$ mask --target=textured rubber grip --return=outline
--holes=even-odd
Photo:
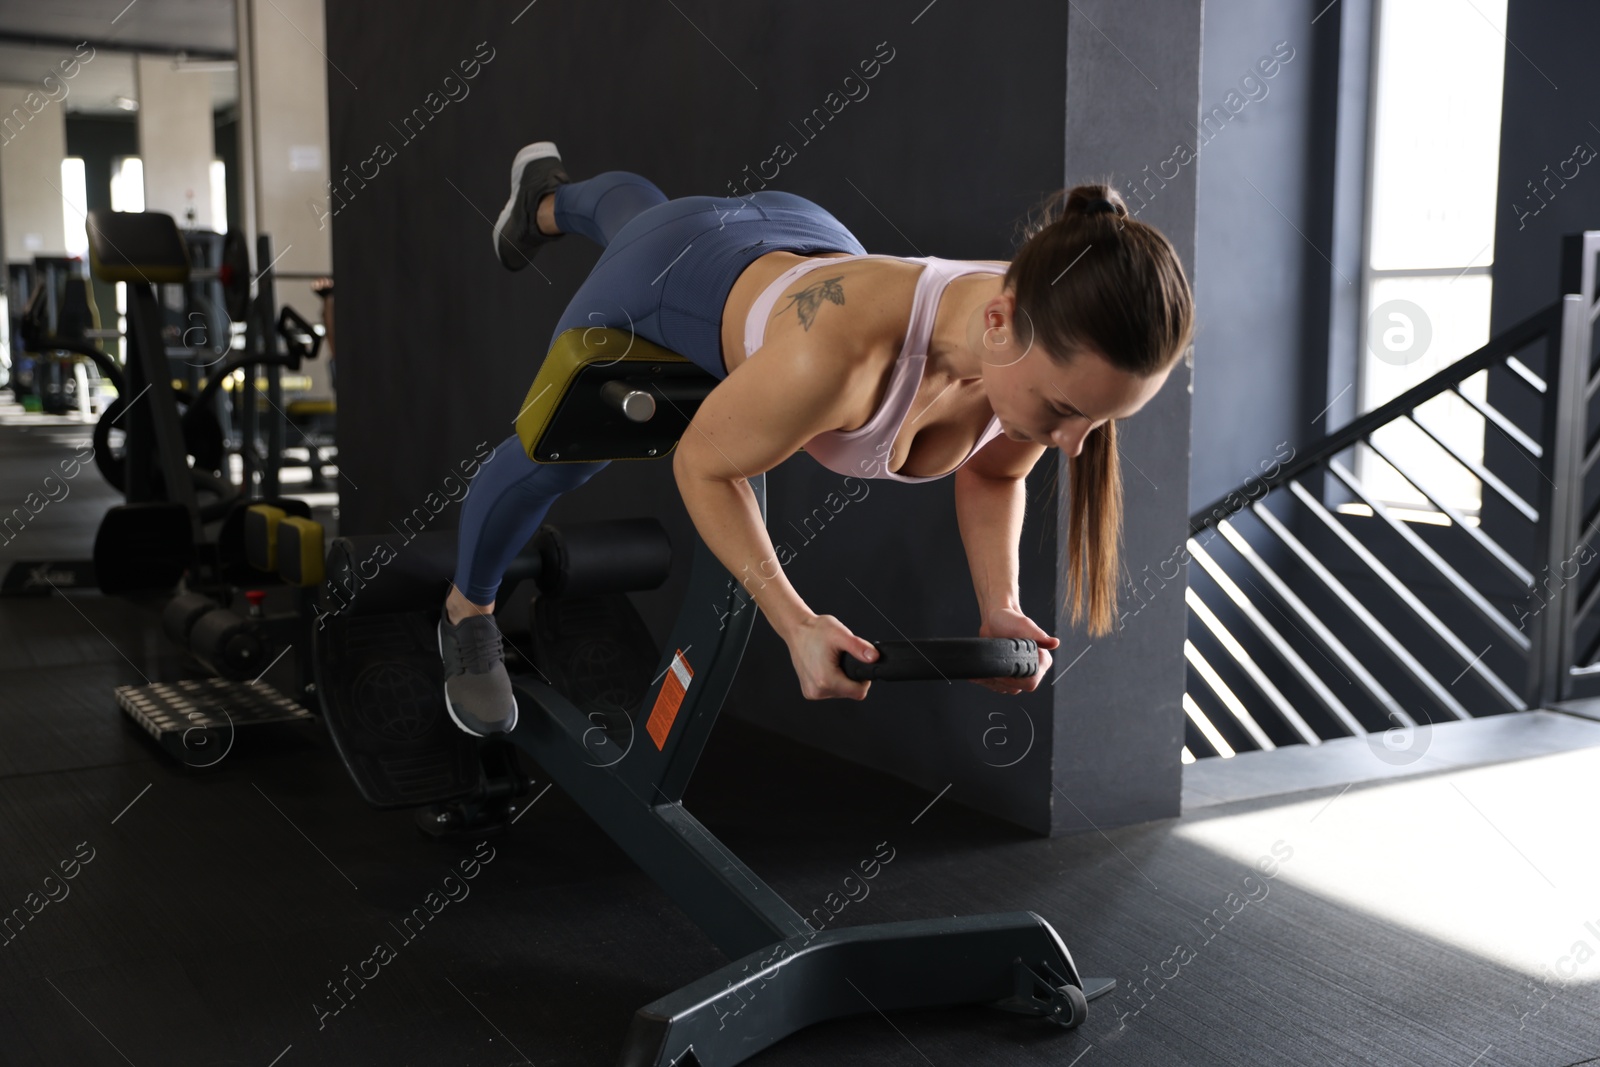
[[[1038,669],[1037,643],[1031,639],[1011,638],[930,638],[872,642],[879,655],[877,660],[866,664],[848,653],[841,653],[841,669],[853,680],[904,681],[1031,677]]]

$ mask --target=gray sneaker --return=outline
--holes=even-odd
[[[442,612],[438,630],[440,651],[445,673],[445,701],[451,718],[462,730],[474,736],[484,737],[494,733],[508,733],[516,726],[518,709],[504,661],[501,634],[493,615],[469,615],[453,626]]]
[[[493,234],[496,255],[506,268],[515,271],[527,266],[540,247],[564,235],[547,235],[538,230],[536,219],[538,205],[543,196],[571,180],[563,169],[558,151],[553,142],[541,141],[523,147],[514,158],[511,174],[511,195],[495,223]]]

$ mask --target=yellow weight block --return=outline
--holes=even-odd
[[[255,504],[248,507],[245,520],[246,559],[253,569],[271,573],[278,571],[278,541],[280,525],[288,515],[283,509],[264,504]]]
[[[325,549],[324,545],[325,533],[323,525],[313,520],[296,516],[289,516],[280,521],[279,528],[278,575],[287,583],[301,587],[314,587],[322,584],[324,577]]]

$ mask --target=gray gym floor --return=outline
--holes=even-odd
[[[860,861],[890,847],[894,858],[836,921],[851,924],[970,912],[1034,909],[1056,924],[1085,974],[1117,976],[1120,986],[1075,1033],[981,1008],[863,1016],[810,1029],[750,1061],[762,1065],[1396,1065],[1568,1067],[1600,1058],[1600,814],[1600,722],[1545,712],[1436,731],[1419,759],[1394,764],[1350,743],[1190,766],[1184,818],[1046,841],[911,787],[728,720],[717,730],[686,800],[695,813],[803,912],[820,905]],[[110,688],[177,667],[145,606],[79,593],[0,604],[0,911],[33,901],[39,910],[0,950],[0,1063],[23,1065],[585,1065],[613,1063],[633,1010],[724,962],[705,939],[556,789],[544,794],[480,866],[468,892],[404,936],[397,927],[475,847],[421,838],[405,813],[378,812],[362,803],[316,724],[251,743],[205,774],[183,773],[117,711]],[[113,496],[91,469],[0,552],[0,562],[87,554],[96,520]],[[26,418],[0,409],[0,503],[21,501],[87,428]],[[338,1012],[327,986],[366,960],[383,941],[394,955]],[[1288,779],[1314,789],[1273,798]],[[46,884],[64,861],[76,877]],[[1276,855],[1270,879],[1255,865]]]

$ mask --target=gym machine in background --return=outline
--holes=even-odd
[[[107,593],[172,586],[204,539],[202,525],[221,519],[241,500],[278,497],[289,430],[305,441],[316,484],[332,444],[332,401],[285,402],[284,371],[295,373],[318,353],[322,338],[292,307],[277,307],[269,237],[259,237],[258,248],[270,267],[253,281],[242,236],[179,231],[166,216],[96,211],[102,245],[91,243],[90,256],[97,278],[127,284],[127,327],[121,363],[104,349],[123,335],[101,327],[81,261],[63,259],[60,269],[34,266],[32,294],[18,324],[17,337],[28,352],[49,352],[56,363],[75,366],[80,383],[87,377],[85,362],[97,372],[89,382],[106,382],[116,397],[102,409],[92,437],[96,467],[130,505],[159,501],[196,510],[196,522],[169,520],[170,528],[191,527],[188,538],[138,537],[140,549],[118,547],[115,524],[134,512],[115,508],[97,540],[96,561],[20,561],[11,566],[0,588],[5,595],[47,594],[54,588],[97,586]],[[169,440],[158,431],[158,411],[177,404],[179,433]],[[232,480],[235,455],[244,477],[238,485]],[[159,220],[154,227],[132,225],[136,219]],[[202,564],[198,582],[215,581]],[[141,247],[157,233],[159,249]],[[13,266],[13,283],[27,282]]]
[[[249,254],[242,234],[180,230],[191,268],[185,282],[156,283],[161,340],[192,440],[200,466],[232,481],[219,449],[239,457],[246,495],[277,495],[285,468],[307,467],[314,491],[327,487],[324,468],[333,463],[335,404],[331,398],[294,397],[295,377],[285,381],[284,370],[303,371],[271,360],[285,349],[308,357],[317,329],[291,307],[276,305],[276,282],[287,278],[318,279],[325,275],[267,269],[252,283]],[[85,419],[104,408],[103,392],[115,394],[120,375],[108,368],[105,346],[123,336],[118,329],[105,329],[87,278],[87,265],[77,257],[41,257],[8,266],[7,292],[26,296],[10,301],[12,346],[6,383],[24,408],[49,414],[80,413]],[[263,234],[257,241],[259,261],[272,263],[271,239]],[[244,353],[225,375],[215,372],[235,349]],[[256,376],[247,379],[240,370],[246,360],[258,363]],[[193,411],[200,391],[206,390],[206,414]],[[120,428],[118,409],[106,423]]]
[[[195,378],[234,346],[235,323],[245,326],[244,352],[280,345],[306,353],[316,346],[313,326],[289,305],[277,306],[276,282],[291,279],[316,280],[324,274],[278,270],[269,236],[258,235],[255,262],[268,264],[255,279],[256,294],[251,294],[251,263],[246,239],[237,232],[182,231],[192,267],[188,283],[183,287],[181,308],[175,300],[164,301],[166,335],[183,343],[177,347],[194,349],[198,362],[188,361],[186,369]],[[255,485],[262,496],[277,496],[281,490],[281,471],[301,465],[309,469],[311,490],[326,488],[324,469],[336,447],[334,437],[335,402],[331,399],[289,398],[282,363],[259,362],[256,375],[221,377],[213,388],[239,393],[231,409],[234,422],[228,434],[229,444],[241,458],[245,486]],[[288,449],[303,449],[308,453],[304,462],[287,455]]]
[[[92,363],[86,363],[79,355],[53,347],[48,341],[55,336],[99,336],[100,319],[82,261],[74,257],[38,256],[30,263],[12,263],[8,271],[8,292],[26,294],[26,299],[10,304],[12,317],[9,386],[24,409],[60,416],[75,411],[86,418],[102,406],[100,374]]]
[[[108,595],[156,596],[164,600],[163,622],[169,635],[217,676],[117,688],[117,700],[131,716],[189,765],[209,763],[219,732],[231,742],[240,725],[307,718],[303,702],[255,681],[274,663],[269,653],[300,636],[302,612],[266,613],[268,595],[304,597],[300,590],[275,591],[245,564],[243,513],[250,502],[265,501],[286,514],[309,519],[305,501],[277,496],[285,425],[280,374],[317,357],[321,338],[299,314],[276,305],[270,268],[258,278],[252,296],[248,259],[236,251],[217,265],[192,266],[194,247],[166,214],[92,211],[87,216],[91,271],[101,281],[127,285],[126,359],[120,364],[100,349],[98,335],[52,333],[48,322],[38,324],[33,342],[48,349],[77,353],[93,361],[119,394],[95,425],[94,461],[108,481],[124,493],[124,502],[109,509],[97,529],[92,563],[14,564],[7,582],[17,593],[61,589],[60,575],[70,570]],[[202,375],[187,383],[173,377],[173,358],[193,360],[196,346],[175,345],[169,311],[186,312],[185,301],[162,296],[185,294],[191,281],[218,283],[226,323],[236,311],[246,324],[243,349],[219,339]],[[242,371],[240,422],[245,478],[237,487],[229,479],[229,450],[218,412],[219,389]],[[257,376],[266,374],[265,404],[258,404]],[[29,579],[42,572],[41,589],[28,589]],[[122,448],[113,448],[112,429],[123,434]],[[271,247],[263,236],[257,248],[267,254]],[[264,430],[265,453],[255,447]]]

